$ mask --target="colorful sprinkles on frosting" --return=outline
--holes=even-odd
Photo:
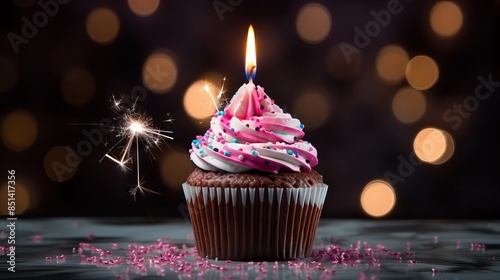
[[[246,84],[240,88],[226,108],[215,113],[211,121],[211,126],[203,136],[199,136],[192,142],[191,157],[198,166],[208,170],[222,170],[230,172],[238,172],[255,169],[276,173],[281,169],[296,171],[308,171],[317,164],[317,153],[315,148],[308,142],[301,140],[304,135],[303,129],[304,125],[297,119],[292,118],[290,114],[284,112],[268,96],[260,86],[250,88]],[[277,152],[264,154],[259,153],[259,148],[264,148]],[[250,148],[249,145],[256,145]],[[264,157],[262,160],[257,157]]]

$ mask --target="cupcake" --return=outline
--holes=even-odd
[[[267,261],[303,258],[310,255],[328,186],[323,183],[322,175],[313,169],[318,163],[317,151],[312,144],[303,140],[303,126],[299,120],[286,113],[264,92],[264,88],[254,85],[251,80],[239,89],[224,110],[218,112],[212,117],[209,128],[204,135],[197,136],[192,142],[190,157],[196,166],[183,184],[198,253],[202,257],[223,260]]]

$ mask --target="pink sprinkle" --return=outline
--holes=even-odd
[[[485,244],[479,243],[472,243],[468,246],[470,247],[470,251],[475,251],[473,250],[480,251],[484,251],[485,248]]]
[[[118,249],[119,247],[120,246],[116,243],[112,243],[111,245],[112,249]]]
[[[434,237],[434,242],[435,244],[438,243],[438,237],[436,234]]]
[[[52,261],[52,257],[51,256],[47,256],[46,255],[45,260],[49,262]]]
[[[56,259],[59,261],[65,261],[66,259],[66,255],[62,254],[58,256],[56,256]]]
[[[89,233],[88,235],[87,233],[87,240],[90,240],[91,241],[95,239],[95,237],[93,233]]]
[[[456,243],[456,247],[457,249],[461,248],[462,244],[463,243],[459,240],[457,240]]]
[[[31,237],[30,235],[30,240],[34,242],[40,242],[42,240],[42,236],[40,235],[32,235]]]
[[[273,266],[273,271],[277,271],[279,269],[279,265],[278,261],[275,261],[274,265]]]
[[[434,268],[431,269],[433,275],[437,274],[438,272],[438,270]]]
[[[407,250],[410,250],[411,246],[411,243],[410,242],[406,242],[406,246]]]
[[[409,265],[413,265],[417,263],[417,261],[415,260],[409,260],[407,261]]]

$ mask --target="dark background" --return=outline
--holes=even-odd
[[[420,129],[431,125],[449,132],[455,140],[455,150],[451,159],[440,165],[421,164],[408,176],[393,186],[397,197],[395,208],[384,218],[500,218],[498,126],[499,87],[455,130],[443,118],[443,112],[473,94],[478,83],[477,77],[492,75],[494,81],[500,81],[500,72],[498,68],[500,1],[457,1],[464,15],[464,24],[458,35],[448,40],[432,35],[429,25],[429,12],[435,1],[401,1],[404,11],[392,17],[391,23],[362,50],[362,67],[358,74],[344,80],[329,74],[325,61],[332,46],[353,40],[355,26],[363,26],[372,19],[370,11],[384,9],[389,1],[316,1],[327,8],[332,18],[332,26],[326,39],[318,44],[308,44],[299,37],[295,28],[295,19],[300,8],[311,1],[240,1],[220,18],[212,1],[161,1],[158,10],[149,17],[139,17],[132,12],[125,1],[73,1],[60,8],[27,44],[21,44],[16,55],[7,37],[10,32],[20,34],[24,17],[31,18],[41,8],[36,2],[23,8],[10,1],[0,1],[0,57],[13,63],[0,66],[0,79],[18,79],[8,92],[0,92],[0,121],[13,110],[24,109],[35,115],[38,129],[36,141],[27,150],[15,152],[0,144],[0,173],[15,168],[19,184],[25,183],[34,203],[23,214],[27,216],[155,216],[180,217],[186,213],[181,185],[170,185],[161,178],[168,166],[161,165],[162,158],[176,152],[187,158],[191,140],[206,130],[209,122],[196,123],[184,111],[182,102],[185,91],[194,81],[206,78],[207,73],[216,72],[227,77],[226,87],[230,96],[244,81],[244,49],[249,23],[256,29],[258,71],[256,80],[279,105],[289,111],[300,92],[306,88],[318,86],[326,90],[331,100],[329,120],[317,130],[305,129],[306,137],[319,151],[319,170],[330,187],[323,213],[323,217],[344,218],[367,218],[359,202],[362,189],[370,180],[383,179],[387,172],[397,174],[401,159],[411,155],[413,138]],[[132,197],[127,192],[135,182],[134,170],[124,174],[110,160],[99,161],[108,150],[104,145],[95,146],[88,156],[83,157],[75,174],[65,182],[56,182],[47,176],[44,166],[44,158],[49,150],[57,145],[75,148],[85,137],[81,131],[93,127],[73,124],[95,123],[115,115],[110,109],[110,95],[129,95],[135,87],[143,85],[142,66],[151,52],[164,48],[175,54],[178,74],[175,86],[165,94],[148,93],[138,105],[165,129],[172,130],[174,139],[153,152],[154,158],[141,151],[141,175],[149,188],[163,194]],[[439,65],[440,75],[437,84],[426,92],[427,110],[423,118],[412,124],[403,124],[396,120],[391,111],[392,98],[398,89],[407,85],[406,79],[395,85],[388,85],[380,80],[375,70],[375,56],[387,44],[399,44],[412,56],[423,54],[433,57]],[[61,75],[71,67],[82,67],[94,76],[96,86],[94,98],[84,106],[71,106],[61,97]],[[116,39],[108,45],[95,44],[86,33],[85,22],[89,13],[98,6],[114,10],[120,21],[120,30]],[[181,181],[193,167],[189,165],[177,174]],[[170,114],[175,119],[173,124],[160,123]],[[6,185],[6,174],[0,177],[0,185]],[[110,142],[115,140],[111,134],[105,137]]]

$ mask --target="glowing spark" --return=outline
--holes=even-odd
[[[214,99],[214,95],[212,94],[211,89],[208,83],[205,83],[203,87],[203,89],[209,96],[212,102],[212,103],[215,107],[218,112],[219,110],[218,102]]]
[[[133,134],[137,133],[141,133],[144,129],[144,127],[142,123],[136,121],[132,121],[128,128]]]
[[[212,103],[216,109],[216,111],[220,111],[219,106],[223,106],[224,100],[222,100],[222,97],[225,92],[224,90],[225,80],[226,82],[226,77],[224,77],[221,82],[221,84],[220,88],[216,89],[217,91],[217,99],[214,98],[214,94],[212,94],[212,90],[209,84],[210,83],[205,83],[202,89],[208,94],[212,102]]]
[[[115,109],[120,110],[121,110],[121,106],[122,100],[120,99],[116,99],[115,96],[112,96],[112,102]]]
[[[165,134],[172,133],[172,131],[163,130],[153,127],[153,122],[152,118],[135,111],[136,105],[136,101],[133,102],[129,109],[123,109],[121,99],[117,99],[113,96],[112,98],[113,108],[119,115],[118,119],[119,125],[110,127],[113,131],[117,131],[116,137],[119,138],[118,142],[112,146],[103,158],[107,158],[116,163],[124,169],[130,169],[128,163],[133,161],[132,149],[135,141],[135,154],[137,183],[129,192],[135,199],[138,191],[144,195],[144,190],[151,193],[160,194],[144,187],[140,175],[139,141],[142,144],[144,149],[149,152],[153,147],[160,148],[160,144],[167,139],[170,140],[174,138]],[[117,157],[111,154],[116,148],[122,148]],[[119,144],[125,142],[124,146],[119,146]],[[169,118],[168,122],[173,121]]]
[[[221,82],[221,84],[218,95],[217,96],[218,100],[221,100],[222,96],[225,91],[224,92],[224,87],[226,79],[226,77],[224,77]]]

